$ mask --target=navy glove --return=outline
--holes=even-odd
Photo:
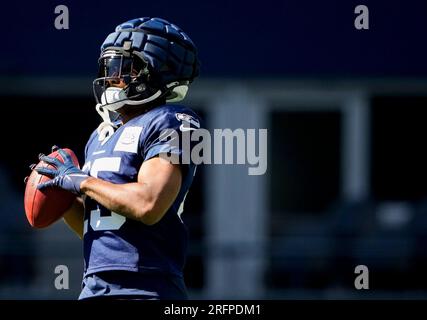
[[[81,194],[80,186],[83,181],[90,177],[78,168],[74,164],[70,155],[61,149],[56,149],[54,146],[53,151],[57,150],[58,152],[64,160],[64,164],[58,159],[51,157],[46,156],[41,154],[39,157],[39,160],[43,161],[55,167],[55,169],[43,167],[39,167],[35,169],[38,173],[47,176],[53,179],[41,184],[36,187],[40,190],[51,187],[58,187],[71,192],[77,195]]]

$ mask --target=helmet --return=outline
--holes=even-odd
[[[97,104],[96,109],[107,124],[111,126],[111,114],[125,105],[144,105],[160,99],[172,102],[183,100],[187,92],[189,84],[198,76],[200,64],[197,54],[197,48],[189,37],[178,27],[163,19],[145,17],[128,21],[118,25],[113,33],[109,34],[101,46],[98,77],[93,81],[93,89]],[[121,82],[121,86],[113,85]]]

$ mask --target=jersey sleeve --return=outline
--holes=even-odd
[[[195,143],[191,141],[190,136],[192,130],[200,128],[200,118],[193,112],[177,112],[173,110],[169,110],[158,115],[151,120],[144,133],[140,148],[144,161],[148,160],[161,154],[166,154],[169,156],[175,155],[181,164],[189,163],[183,159],[189,159],[190,161],[191,151]]]

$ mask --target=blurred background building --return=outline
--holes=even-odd
[[[83,152],[87,139],[99,122],[92,93],[92,81],[96,73],[100,43],[117,24],[134,17],[157,16],[172,21],[184,29],[199,47],[202,64],[201,76],[191,87],[187,103],[202,115],[209,129],[268,128],[268,169],[264,176],[248,176],[246,165],[202,165],[185,203],[183,218],[190,230],[191,245],[185,274],[192,299],[294,299],[427,298],[427,179],[425,141],[427,134],[427,45],[424,39],[427,29],[427,1],[364,1],[370,11],[370,30],[354,29],[356,1],[268,1],[255,5],[240,1],[215,1],[153,2],[104,0],[102,5],[70,2],[20,3],[3,5],[3,45],[0,68],[0,94],[3,119],[2,132],[0,232],[0,299],[75,299],[79,294],[83,265],[81,242],[60,222],[45,230],[33,230],[27,222],[23,208],[24,177],[29,174],[28,164],[35,163],[40,152],[48,152],[53,144],[73,148],[83,164]],[[70,15],[70,30],[56,30],[54,9],[57,4],[67,4]],[[355,266],[365,264],[370,270],[370,290],[354,289]],[[68,265],[70,272],[70,290],[56,290],[54,269],[57,265]]]

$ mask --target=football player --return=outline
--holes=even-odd
[[[59,187],[77,194],[78,198],[64,216],[64,220],[83,240],[85,265],[82,289],[79,299],[107,298],[142,299],[187,299],[187,294],[183,274],[187,245],[187,230],[181,218],[184,200],[192,182],[197,167],[190,161],[187,165],[180,159],[192,152],[164,137],[165,130],[172,129],[182,138],[183,132],[200,128],[200,119],[196,113],[185,106],[167,103],[183,100],[190,84],[199,73],[199,62],[195,45],[189,37],[177,26],[159,18],[138,18],[121,24],[103,41],[99,63],[99,74],[92,84],[97,103],[96,108],[103,121],[90,137],[85,148],[85,163],[81,170],[74,165],[70,157],[62,149],[58,150],[64,159],[64,164],[56,159],[41,155],[40,160],[53,165],[55,169],[37,168],[38,172],[53,178],[38,187],[41,188]],[[174,156],[178,161],[170,161]]]

